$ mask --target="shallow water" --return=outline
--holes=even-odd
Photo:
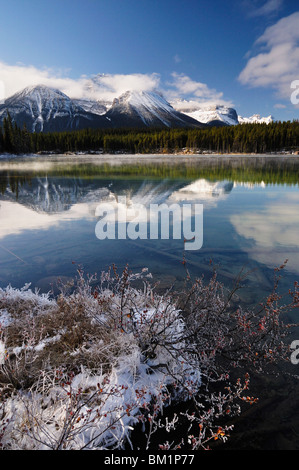
[[[57,279],[67,280],[75,276],[79,264],[88,273],[100,272],[115,263],[121,270],[127,263],[134,272],[147,267],[155,279],[160,281],[160,289],[173,285],[179,287],[185,278],[184,257],[191,275],[209,278],[216,266],[221,281],[229,288],[242,269],[249,273],[243,283],[246,288],[239,292],[241,302],[252,305],[269,292],[273,284],[274,268],[288,259],[281,288],[286,289],[299,279],[299,157],[291,156],[176,156],[50,156],[0,159],[0,287],[10,284],[20,288],[27,282],[45,292],[55,286]],[[203,204],[203,245],[198,251],[185,250],[184,239],[150,239],[98,239],[95,232],[98,220],[97,207],[103,202],[108,202],[117,207],[124,196],[132,209],[140,204],[147,208],[152,204]],[[296,410],[292,414],[290,426],[296,430],[277,440],[274,424],[275,443],[265,431],[262,446],[268,448],[296,448],[298,428]],[[280,396],[280,401],[274,391],[273,399],[279,409],[293,395]],[[281,420],[291,408],[284,406],[279,415]],[[291,321],[297,321],[298,312],[294,312]],[[293,366],[296,374],[298,366]],[[297,384],[292,383],[293,391]]]

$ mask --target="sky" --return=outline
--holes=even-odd
[[[191,101],[195,107],[219,104],[234,107],[239,115],[248,117],[254,114],[270,115],[279,120],[299,119],[299,0],[76,0],[0,0],[0,99],[4,99],[27,86],[41,84],[58,88],[72,98],[88,98],[110,100],[128,90],[160,91],[169,102],[174,103],[179,100],[183,111],[185,101]]]

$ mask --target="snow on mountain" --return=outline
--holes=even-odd
[[[186,101],[185,100],[181,100],[173,103],[175,109],[200,122],[211,125],[234,125],[238,124],[238,117],[237,112],[233,108],[221,105],[213,105],[207,106],[203,105],[201,106],[195,103]]]
[[[28,87],[5,100],[4,104],[0,105],[0,121],[9,113],[13,121],[22,128],[25,123],[29,131],[36,132],[77,129],[87,127],[94,127],[94,114],[87,112],[66,95],[60,91],[43,85]]]
[[[8,111],[14,123],[21,127],[26,124],[28,130],[34,132],[60,131],[87,128],[101,128],[134,127],[141,128],[150,126],[157,127],[205,127],[197,121],[186,115],[175,110],[159,93],[147,92],[128,91],[119,97],[114,99],[113,103],[86,99],[71,99],[61,91],[40,85],[32,87],[28,87],[5,100],[4,104],[0,105],[0,125]]]
[[[248,118],[239,116],[234,108],[222,105],[202,106],[194,102],[182,100],[170,104],[159,92],[127,91],[112,102],[89,99],[72,99],[60,91],[43,85],[28,87],[5,100],[0,106],[0,125],[8,111],[14,123],[22,128],[25,124],[30,132],[38,132],[61,131],[89,128],[139,128],[152,127],[163,128],[180,127],[203,128],[210,126],[230,126],[248,122],[264,122],[269,123],[274,120],[272,116],[263,118],[257,114]]]
[[[15,120],[20,113],[21,115],[28,114],[28,119],[32,119],[32,125],[30,130],[34,131],[38,130],[43,131],[45,121],[48,121],[52,118],[67,114],[71,114],[74,112],[71,101],[68,97],[58,90],[42,86],[38,86],[34,87],[28,87],[9,98],[5,101],[5,109],[0,110],[0,114],[4,115],[7,108],[12,118]]]
[[[264,123],[268,124],[274,121],[273,116],[261,117],[258,113],[250,117],[245,117],[239,116],[235,109],[223,105],[203,106],[199,106],[198,104],[184,100],[181,100],[173,103],[173,107],[177,110],[203,123],[211,125],[236,125],[244,123]]]
[[[230,108],[222,106],[213,106],[211,107],[197,110],[186,114],[195,119],[201,122],[209,124],[213,123],[216,124],[218,120],[220,126],[222,122],[225,125],[234,125],[238,124],[238,116],[236,112],[233,108]]]
[[[238,121],[240,124],[247,123],[264,123],[268,124],[272,122],[274,122],[274,120],[273,116],[269,115],[268,117],[262,117],[258,114],[255,114],[250,117],[247,118],[247,117],[238,116]]]
[[[164,127],[201,127],[200,123],[192,118],[174,109],[169,102],[167,102],[161,94],[156,92],[146,92],[128,91],[115,99],[110,110],[106,113],[106,117],[116,126],[137,127],[151,126]]]
[[[73,103],[85,110],[87,112],[88,112],[99,115],[104,115],[110,108],[112,104],[111,102],[103,101],[96,101],[88,99],[72,99]]]

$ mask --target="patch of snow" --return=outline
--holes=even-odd
[[[144,310],[145,297],[143,292],[135,291],[133,312],[134,326],[130,331],[131,320],[127,320],[126,333],[120,336],[121,348],[124,352],[111,365],[111,370],[107,375],[101,372],[91,373],[83,368],[73,379],[71,385],[73,395],[100,389],[103,398],[94,405],[90,402],[80,408],[80,416],[88,416],[88,425],[83,425],[78,421],[74,422],[71,444],[71,449],[80,449],[92,442],[92,448],[106,449],[112,446],[121,446],[124,441],[130,442],[130,434],[142,413],[149,414],[148,404],[153,400],[164,409],[164,395],[169,393],[167,386],[176,382],[177,387],[174,398],[188,399],[191,390],[197,390],[201,383],[201,372],[181,355],[184,348],[181,338],[185,325],[180,312],[166,301],[161,301]],[[41,395],[39,391],[33,392],[28,397],[15,395],[7,400],[5,408],[8,425],[7,435],[15,429],[21,428],[25,416],[32,414],[35,423],[44,418],[44,425],[39,427],[39,441],[32,439],[29,433],[24,433],[22,442],[16,444],[21,447],[41,450],[51,448],[52,442],[58,442],[62,427],[65,425],[66,411],[69,406],[68,388],[57,384],[50,391],[47,397]],[[32,300],[41,307],[49,305],[50,300],[48,296],[32,292],[27,284],[23,289],[14,289],[10,286],[0,290],[0,297],[6,296],[5,300],[14,302]],[[150,335],[159,335],[162,330],[165,338],[166,347],[159,343],[155,348],[155,357],[151,359],[144,356],[138,342],[149,341]],[[47,343],[57,341],[58,335],[42,341],[34,347],[35,351],[42,350]],[[120,296],[115,295],[111,305],[118,313],[121,303]],[[5,344],[0,340],[0,363],[5,360]],[[94,296],[85,298],[87,303],[93,302],[94,306],[99,306]],[[18,355],[22,349],[14,349]]]
[[[79,113],[85,114],[84,109],[74,102],[66,95],[57,89],[56,89],[41,85],[28,87],[5,100],[5,105],[0,108],[0,117],[7,114],[6,113],[8,109],[13,121],[20,114],[25,112],[32,121],[32,128],[28,130],[33,132],[38,131],[43,131],[45,127],[45,123],[49,122],[57,117],[66,116],[70,118],[74,117]]]
[[[191,101],[189,102],[185,100],[180,100],[173,103],[173,107],[177,110],[194,119],[202,123],[207,124],[213,121],[220,121],[227,125],[234,125],[238,124],[238,120],[236,111],[232,108],[226,106],[220,105],[211,105],[207,106],[203,104],[202,107],[197,103]]]
[[[133,108],[133,109],[147,126],[155,119],[159,120],[168,127],[170,127],[170,122],[167,118],[182,121],[182,120],[174,108],[164,98],[159,92],[128,91],[116,99],[114,103]]]

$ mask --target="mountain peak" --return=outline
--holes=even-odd
[[[175,110],[170,103],[166,101],[162,94],[156,91],[136,91],[128,90],[119,97],[115,99],[111,108],[107,114],[107,118],[114,122],[116,126],[121,125],[132,127],[145,127],[143,126],[164,127],[200,127],[200,123],[189,117]]]
[[[99,116],[87,112],[60,90],[40,84],[41,85],[29,86],[5,100],[4,104],[0,106],[0,123],[8,111],[12,119],[18,126],[22,127],[25,123],[29,131],[34,132],[62,131],[69,130],[103,126],[104,128],[107,122]]]
[[[42,132],[61,131],[91,128],[144,128],[148,127],[159,128],[205,128],[211,126],[230,126],[245,122],[273,122],[274,118],[270,116],[262,119],[258,114],[247,118],[240,117],[233,108],[220,104],[202,104],[191,101],[179,100],[174,103],[169,103],[160,91],[128,90],[118,97],[114,99],[113,103],[88,99],[72,99],[60,90],[41,84],[28,86],[5,100],[4,104],[0,104],[0,126],[8,111],[14,123],[21,127],[25,125],[30,132]]]
[[[59,90],[42,84],[37,84],[39,85],[29,86],[25,87],[24,89],[19,92],[15,93],[12,97],[8,98],[8,100],[13,100],[11,99],[16,98],[20,99],[23,97],[31,97],[38,96],[46,98],[56,95],[60,97],[62,97],[69,100],[68,96]]]
[[[205,104],[200,105],[195,103],[183,101],[185,102],[178,102],[174,105],[177,110],[180,110],[187,115],[199,121],[199,122],[211,125],[238,125],[238,117],[237,113],[235,109],[224,105],[216,104],[205,105]]]
[[[156,106],[160,107],[162,105],[172,108],[172,107],[164,98],[160,92],[154,91],[144,91],[128,90],[114,100],[114,104],[123,104],[127,103],[131,105],[136,107],[145,106],[151,107]]]

